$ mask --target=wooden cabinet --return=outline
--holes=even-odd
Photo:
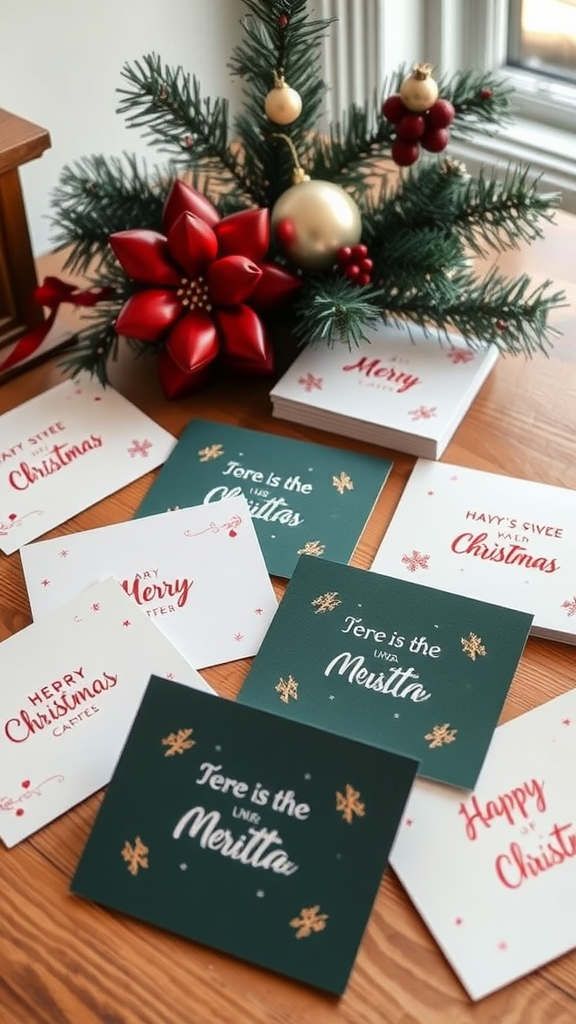
[[[20,179],[19,168],[22,164],[39,157],[51,146],[50,134],[47,130],[0,108],[0,350],[16,341],[31,328],[44,320],[43,309],[31,298],[37,279]]]

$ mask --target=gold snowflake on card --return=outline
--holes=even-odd
[[[189,728],[187,729],[180,729],[176,732],[171,733],[162,739],[162,745],[166,746],[170,749],[166,750],[165,757],[169,757],[178,754],[183,754],[186,750],[191,748],[197,741],[190,739],[193,729]]]
[[[290,920],[290,926],[296,929],[295,937],[298,939],[309,937],[312,933],[316,933],[322,931],[326,928],[326,924],[329,915],[320,912],[320,904],[315,906],[301,909],[299,916]]]
[[[463,651],[471,660],[475,661],[477,656],[486,656],[486,649],[481,640],[475,633],[470,632],[468,638],[461,638],[461,642]]]
[[[302,549],[298,549],[297,554],[314,556],[318,557],[324,554],[326,546],[319,541],[307,541]]]
[[[223,446],[220,444],[213,444],[198,451],[199,461],[204,462],[221,457],[224,452]]]
[[[451,729],[449,723],[445,723],[442,725],[435,725],[429,733],[425,734],[424,738],[429,741],[429,746],[431,749],[443,747],[443,745],[453,743],[456,739],[458,729]]]
[[[128,871],[135,877],[138,873],[139,869],[147,869],[149,866],[148,858],[149,848],[144,844],[139,836],[137,836],[133,846],[127,839],[121,851],[121,856],[127,864]]]
[[[342,818],[348,823],[352,823],[354,815],[361,817],[365,816],[365,804],[359,800],[361,793],[355,790],[350,784],[346,784],[344,793],[336,791],[336,811],[342,811]]]
[[[281,678],[275,687],[275,691],[280,695],[280,700],[288,705],[290,699],[297,700],[298,696],[298,683],[291,675],[286,679]]]
[[[354,486],[352,480],[346,473],[342,471],[339,477],[335,476],[332,478],[333,485],[337,490],[339,494],[343,494],[347,490],[353,490]]]
[[[312,600],[311,605],[316,609],[315,614],[333,611],[341,602],[338,596],[338,592],[328,592]]]

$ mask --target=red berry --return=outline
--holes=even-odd
[[[279,27],[282,29],[286,28],[289,20],[287,15],[284,13],[279,16],[278,21]]]
[[[365,286],[369,284],[371,280],[370,275],[366,273],[360,273],[357,279],[358,286]]]
[[[415,143],[406,142],[400,139],[396,139],[392,144],[391,149],[392,158],[397,165],[402,166],[409,166],[417,161],[419,154],[419,145]]]
[[[352,255],[352,250],[350,246],[344,246],[339,249],[337,253],[337,261],[340,267],[343,268],[349,263]]]
[[[491,98],[492,96],[492,90],[489,88],[483,88],[481,91],[480,95],[483,100],[487,100]]]
[[[360,261],[359,266],[361,273],[367,274],[371,274],[373,267],[373,262],[370,258],[365,258]]]
[[[449,140],[449,134],[446,128],[436,128],[425,132],[420,141],[422,147],[430,152],[438,153],[445,149]]]
[[[357,281],[360,274],[360,268],[355,264],[350,264],[345,270],[345,276],[352,281]]]
[[[392,94],[383,102],[381,110],[384,117],[393,124],[397,124],[408,111],[399,94]]]
[[[408,142],[413,142],[418,140],[423,134],[426,127],[425,118],[418,114],[413,113],[405,115],[396,125],[397,137],[402,140]]]
[[[439,99],[433,105],[427,113],[426,118],[427,129],[435,129],[448,128],[453,122],[455,115],[455,111],[454,107],[450,101],[443,99]]]
[[[368,251],[367,246],[361,243],[353,246],[351,250],[351,255],[354,262],[357,262],[366,258]]]

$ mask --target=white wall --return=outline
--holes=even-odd
[[[180,65],[200,80],[204,96],[230,98],[232,110],[239,108],[239,82],[230,78],[226,63],[241,34],[240,19],[247,11],[240,0],[51,0],[0,0],[0,106],[50,130],[52,146],[41,158],[22,167],[21,176],[35,256],[41,255],[53,247],[49,199],[63,166],[80,157],[96,153],[110,155],[130,151],[145,156],[150,165],[165,162],[152,147],[146,145],[135,129],[127,129],[123,119],[115,113],[119,98],[116,91],[122,85],[121,66],[154,51],[166,65]]]

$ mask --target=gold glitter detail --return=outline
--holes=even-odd
[[[149,848],[145,846],[140,837],[138,835],[133,846],[127,839],[121,852],[121,856],[127,864],[128,871],[134,876],[136,876],[140,868],[147,869],[149,865],[147,854],[149,853]]]
[[[360,792],[355,790],[350,784],[346,784],[344,793],[336,791],[336,811],[342,811],[342,818],[348,823],[352,823],[354,815],[361,817],[365,817],[365,805],[360,800]]]
[[[213,444],[202,449],[198,451],[199,461],[204,462],[218,458],[224,454],[224,450],[222,444]]]
[[[165,754],[165,758],[178,754],[182,754],[188,749],[195,745],[196,741],[189,738],[194,730],[189,728],[187,729],[179,729],[177,733],[172,732],[161,741],[163,745],[169,747]]]
[[[298,549],[297,554],[300,555],[321,556],[325,550],[325,545],[318,541],[307,541],[302,549]]]
[[[311,603],[316,609],[315,614],[322,613],[333,610],[342,603],[338,596],[338,592],[328,592],[314,599]]]
[[[481,638],[472,632],[470,632],[468,638],[461,638],[461,642],[463,651],[471,660],[475,661],[477,656],[486,656],[486,647],[481,643]]]
[[[295,936],[298,939],[309,937],[313,933],[323,931],[326,927],[326,923],[328,919],[328,915],[320,912],[320,905],[302,909],[299,916],[290,920],[290,927],[297,929]]]
[[[354,486],[352,480],[346,473],[342,471],[339,477],[334,476],[332,481],[339,494],[343,494],[347,490],[353,490]]]
[[[281,678],[275,687],[275,691],[280,694],[280,700],[288,705],[290,698],[297,700],[298,696],[298,682],[290,675],[286,680]]]
[[[429,741],[429,745],[430,749],[439,748],[446,744],[456,741],[457,729],[451,729],[449,723],[445,723],[442,725],[437,725],[432,728],[431,732],[425,734],[424,738]]]

